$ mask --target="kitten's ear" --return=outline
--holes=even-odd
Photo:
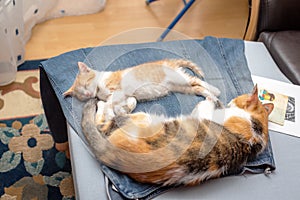
[[[247,100],[247,104],[248,106],[253,105],[257,105],[258,101],[259,101],[258,96],[258,91],[257,84],[256,84],[253,89],[251,94],[250,94],[248,99]]]
[[[68,90],[63,93],[64,97],[71,96],[73,94],[74,90],[73,86],[71,86]]]
[[[78,62],[78,66],[80,73],[85,73],[90,72],[90,68],[84,63],[82,62]]]
[[[264,106],[264,107],[267,111],[267,112],[269,116],[272,111],[274,107],[274,104],[272,103],[267,103],[262,105]]]

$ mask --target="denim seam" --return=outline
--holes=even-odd
[[[85,51],[83,50],[85,49],[80,49],[85,59],[83,60],[89,62],[85,64],[87,64],[92,68],[94,69],[94,66],[93,65],[89,60],[87,56]]]
[[[238,95],[239,95],[241,94],[241,90],[239,85],[238,82],[238,81],[234,75],[234,71],[233,73],[231,65],[228,62],[228,61],[225,50],[224,51],[224,46],[222,42],[218,37],[217,40],[220,51],[221,55],[224,60],[228,75],[230,76],[230,79],[232,83],[237,91]]]
[[[182,53],[184,57],[185,58],[189,60],[191,60],[191,58],[188,54],[184,44],[183,44],[181,40],[180,43],[179,43],[182,48]]]

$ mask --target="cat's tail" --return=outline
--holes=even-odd
[[[204,77],[204,74],[200,67],[196,64],[191,61],[187,60],[179,59],[178,60],[174,60],[176,66],[184,68],[188,68],[189,69],[199,77]]]
[[[110,142],[105,134],[99,132],[95,124],[95,120],[97,105],[96,106],[97,100],[95,99],[90,99],[85,105],[83,109],[82,122],[82,130],[87,140],[92,151],[96,158],[104,164],[119,171],[127,173],[143,173],[160,169],[164,167],[169,164],[173,163],[177,159],[172,156],[166,157],[166,154],[172,155],[172,149],[167,149],[158,150],[154,152],[144,153],[137,153],[125,150],[117,147],[110,143]]]

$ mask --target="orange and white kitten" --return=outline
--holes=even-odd
[[[170,59],[166,60],[161,60],[142,64],[122,70],[116,71],[97,71],[90,68],[85,64],[81,62],[78,62],[79,72],[73,84],[64,94],[66,96],[74,96],[80,100],[83,101],[96,97],[101,100],[106,101],[113,107],[113,112],[119,115],[122,114],[130,113],[136,106],[137,101],[144,100],[151,100],[168,95],[171,92],[176,92],[199,95],[208,96],[217,100],[216,96],[220,95],[220,91],[215,87],[203,81],[196,76],[192,76],[185,72],[182,68],[188,68],[194,72],[199,77],[203,76],[203,74],[199,67],[191,61],[180,59]]]
[[[265,149],[268,139],[268,117],[273,109],[273,104],[262,104],[259,100],[257,94],[257,87],[255,86],[252,93],[242,95],[232,100],[226,108],[219,108],[217,103],[208,98],[198,104],[190,115],[168,118],[164,116],[159,116],[141,112],[114,117],[110,132],[106,134],[99,132],[96,126],[98,122],[95,122],[97,109],[97,101],[93,99],[87,102],[83,110],[82,123],[82,130],[96,158],[108,166],[117,170],[125,173],[138,182],[167,185],[195,185],[212,178],[216,178],[228,174],[232,174],[239,173],[241,169],[247,161],[254,158]],[[98,110],[101,106],[104,102],[98,101]]]

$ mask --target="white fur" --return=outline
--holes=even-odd
[[[97,104],[97,110],[95,118],[95,121],[98,123],[102,121],[103,119],[103,115],[105,108],[105,102],[101,101],[98,101]]]
[[[98,87],[102,88],[106,88],[106,85],[105,84],[107,80],[111,76],[112,72],[96,72],[96,79],[95,79],[98,84]]]
[[[93,96],[95,96],[97,95],[98,98],[105,101],[107,100],[106,97],[111,93],[109,89],[107,88],[105,84],[107,80],[108,80],[112,73],[113,72],[97,72],[96,70],[96,79],[95,77],[94,81],[97,85],[97,86],[100,90],[100,94],[97,94]],[[96,93],[97,91],[96,87],[94,91]]]
[[[131,96],[140,86],[141,85],[139,81],[137,81],[135,76],[134,73],[130,72],[133,70],[129,69],[127,73],[123,73],[121,79],[121,87],[125,94]]]
[[[229,118],[234,117],[239,117],[246,120],[250,123],[251,123],[251,117],[250,113],[249,113],[244,110],[237,107],[230,107],[232,108],[227,108],[225,109],[224,122],[228,120]]]
[[[144,80],[137,80],[134,73],[133,72],[132,74],[130,69],[128,72],[123,74],[121,81],[121,87],[126,97],[127,96],[132,96],[136,97],[137,100],[145,100],[154,99],[158,97],[164,96],[168,94],[169,88],[163,84],[156,84],[152,82]]]
[[[179,68],[175,70],[171,68],[167,67],[162,68],[164,69],[165,74],[167,74],[166,78],[162,84],[169,85],[169,83],[174,83],[174,82],[178,85],[188,85],[188,78],[186,74]]]
[[[231,107],[223,109],[217,109],[216,111],[215,107],[214,102],[207,100],[206,100],[199,103],[193,112],[192,115],[200,120],[208,120],[212,121],[221,125],[224,125],[225,122],[232,117],[239,117],[246,120],[250,123],[251,123],[251,117],[250,113],[249,113],[244,110],[237,107],[234,103],[230,103],[229,106]]]
[[[137,102],[136,98],[132,97],[130,97],[126,100],[128,101],[126,102],[129,108],[132,110],[136,107],[137,103]]]

